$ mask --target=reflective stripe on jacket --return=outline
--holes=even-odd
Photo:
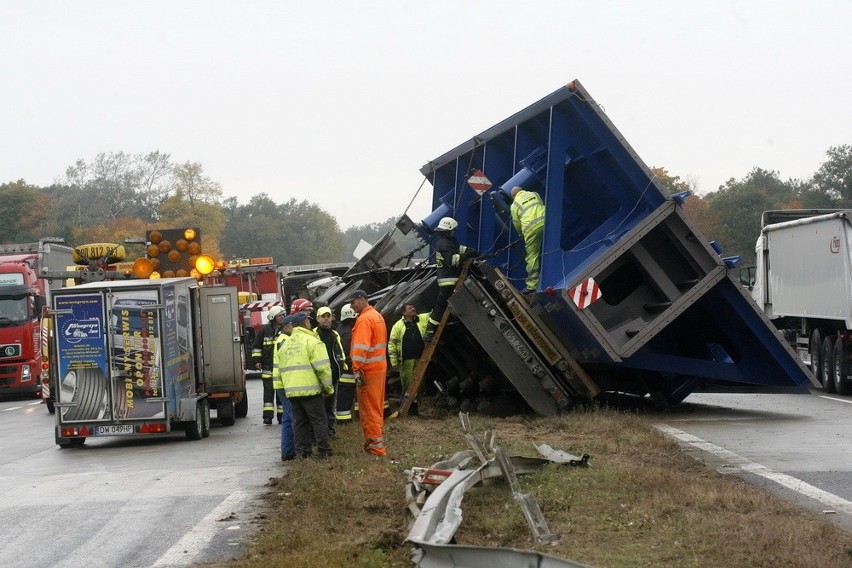
[[[279,365],[279,351],[290,336],[283,332],[276,337],[274,348],[274,354],[273,358],[274,362],[272,372],[272,382],[274,390],[279,390],[284,388],[283,383],[281,380]]]
[[[327,351],[325,346],[315,333],[302,327],[295,327],[289,338],[278,352],[278,370],[285,394],[289,398],[309,396],[322,393],[333,394],[332,377]]]
[[[538,193],[532,191],[522,190],[515,195],[510,209],[511,211],[512,222],[517,232],[526,238],[534,231],[543,227],[545,214],[545,208],[542,199]]]
[[[472,248],[459,244],[455,237],[445,232],[441,232],[436,243],[435,251],[437,270],[437,281],[439,286],[454,286],[461,274],[462,266],[464,261],[479,254]]]
[[[261,363],[262,374],[262,378],[269,379],[272,375],[272,371],[274,363],[274,359],[275,343],[278,336],[282,333],[281,329],[272,322],[270,322],[262,327],[260,331],[254,339],[252,353],[252,364]]]
[[[406,327],[404,318],[401,318],[392,326],[388,343],[388,352],[391,366],[396,366],[400,363],[403,351],[402,348],[402,342]],[[429,317],[429,312],[417,315],[417,325],[420,332],[421,336],[425,333]]]
[[[383,318],[380,313],[371,306],[367,306],[356,318],[352,333],[352,343],[350,351],[353,372],[372,373],[385,373],[387,369],[387,329]]]

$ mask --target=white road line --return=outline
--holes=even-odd
[[[198,562],[202,554],[218,532],[224,528],[219,520],[227,516],[249,498],[249,494],[238,490],[224,500],[188,532],[174,545],[168,550],[153,564],[151,568],[160,568],[180,566],[188,566]]]
[[[744,472],[752,473],[779,484],[804,496],[817,501],[837,511],[852,515],[852,503],[838,496],[820,489],[794,477],[774,471],[766,467],[751,461],[730,451],[673,427],[665,424],[658,424],[654,426],[662,432],[680,442],[715,455],[721,458]]]
[[[28,406],[39,405],[43,403],[41,401],[37,401],[35,402],[28,403],[27,407]]]
[[[0,410],[0,412],[3,412],[17,410],[22,408],[24,408],[19,406],[17,407],[11,407],[6,409]]]
[[[846,399],[842,399],[824,395],[817,395],[821,398],[822,398],[834,401],[841,402],[849,404],[852,404],[852,400]]]

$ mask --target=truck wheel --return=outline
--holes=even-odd
[[[198,403],[202,406],[202,437],[205,438],[209,437],[211,430],[210,413],[209,400],[205,398]]]
[[[821,355],[822,345],[822,335],[820,329],[814,329],[811,335],[809,345],[809,351],[811,359],[811,370],[817,380],[821,380],[822,366],[822,359]]]
[[[195,420],[186,422],[185,427],[186,437],[190,440],[200,440],[203,436],[203,415],[201,401],[196,402]]]
[[[53,399],[48,399],[46,402],[47,409],[50,415],[56,414],[55,413],[55,403]]]
[[[235,418],[245,418],[248,413],[248,403],[247,392],[244,387],[242,393],[242,397],[240,402],[235,405]]]
[[[822,372],[820,376],[823,388],[826,393],[835,393],[834,374],[834,336],[828,335],[823,340],[823,347],[821,352],[822,358]]]
[[[842,395],[852,394],[852,390],[847,379],[850,373],[850,363],[847,361],[843,339],[838,336],[834,343],[833,356],[833,380],[836,393]]]
[[[228,398],[219,400],[217,404],[217,415],[221,422],[225,426],[233,426],[235,423],[235,406],[233,398],[229,397]]]

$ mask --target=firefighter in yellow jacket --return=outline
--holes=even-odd
[[[510,210],[513,224],[516,230],[523,238],[525,246],[525,255],[527,275],[525,293],[537,291],[540,275],[542,246],[545,214],[545,206],[538,193],[516,186],[511,190],[512,202]]]
[[[314,443],[317,447],[319,459],[332,455],[332,449],[329,443],[329,433],[325,410],[324,399],[333,396],[332,375],[327,352],[325,345],[311,329],[311,324],[307,314],[300,312],[289,316],[285,319],[293,324],[293,332],[283,345],[278,354],[278,367],[285,395],[292,406],[296,453],[303,458],[311,456]]]
[[[390,365],[392,370],[398,370],[400,378],[403,397],[412,381],[420,357],[425,347],[423,339],[429,316],[429,312],[417,314],[416,307],[413,303],[406,303],[403,308],[402,316],[391,328],[388,344],[388,352]],[[417,415],[416,401],[410,407],[409,412],[413,415]]]

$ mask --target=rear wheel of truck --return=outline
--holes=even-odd
[[[823,388],[826,393],[835,393],[834,372],[834,336],[830,335],[823,338],[823,345],[821,353],[822,359],[822,371],[820,377]]]
[[[850,373],[850,363],[846,360],[846,356],[844,342],[841,337],[837,337],[834,344],[833,355],[833,371],[832,376],[836,393],[842,395],[852,394],[852,390],[847,379]]]
[[[235,406],[233,398],[229,397],[225,399],[220,399],[217,403],[217,415],[223,426],[233,426],[235,423]]]
[[[186,435],[189,440],[200,440],[203,436],[203,413],[201,401],[196,402],[195,420],[186,422],[185,425],[185,429]]]
[[[814,329],[810,335],[809,350],[811,363],[810,367],[812,372],[817,380],[821,380],[822,366],[821,364],[822,360],[821,354],[822,346],[822,335],[820,329]]]
[[[244,387],[242,392],[242,396],[240,402],[235,405],[235,414],[236,418],[245,418],[248,413],[248,403],[247,392]]]
[[[202,407],[202,437],[205,438],[209,437],[211,431],[210,410],[209,403],[208,399],[205,398],[198,402]]]
[[[55,414],[55,403],[52,399],[48,399],[46,402],[47,409],[50,415]]]

